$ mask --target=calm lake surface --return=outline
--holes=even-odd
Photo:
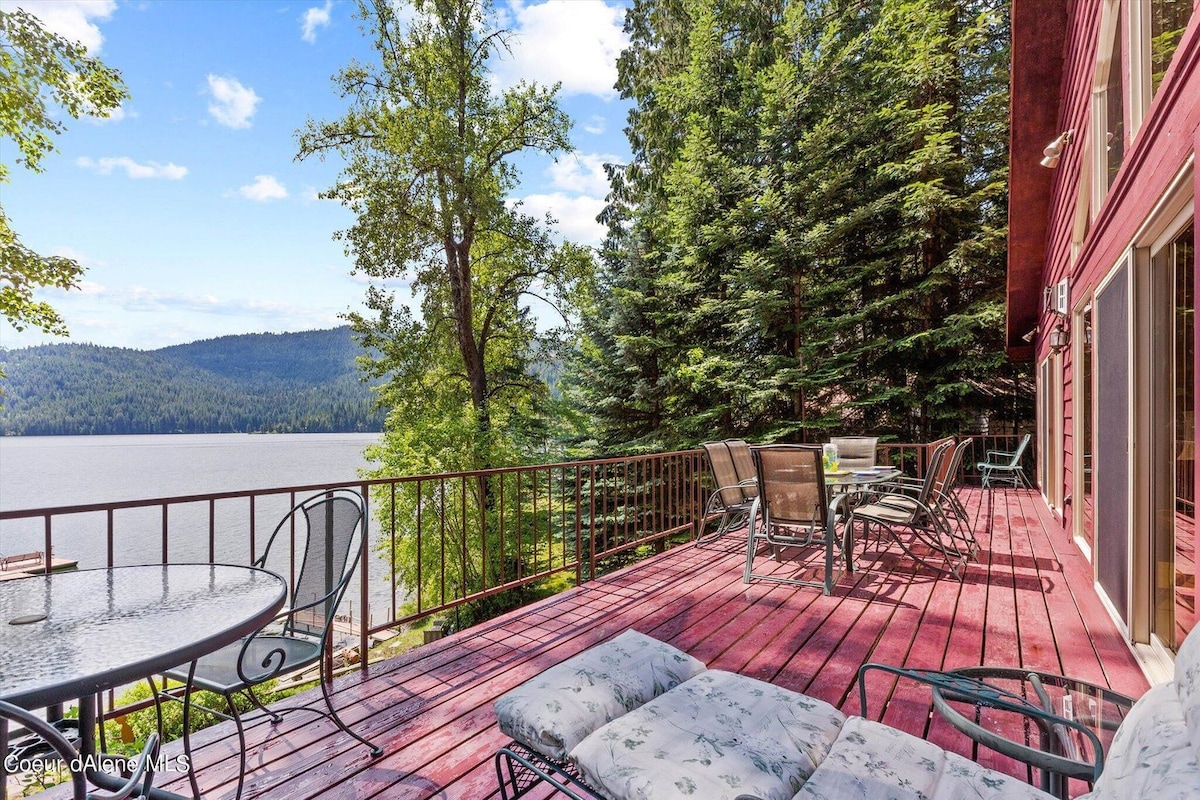
[[[353,481],[368,463],[362,451],[380,439],[380,433],[364,434],[234,434],[29,437],[0,437],[0,511],[28,509]],[[54,526],[55,555],[78,560],[80,568],[105,566],[107,557],[104,514],[90,514],[59,518]],[[120,565],[161,561],[161,510],[151,508],[118,513],[115,562]],[[207,509],[173,511],[170,520],[170,561],[208,560]],[[0,555],[45,549],[41,519],[0,522]],[[220,529],[217,540],[218,561],[248,563],[248,537],[243,524]],[[287,507],[271,508],[265,502],[258,515],[259,549]],[[371,556],[372,607],[391,598],[382,581],[383,561]],[[386,609],[382,604],[373,616],[378,619]],[[347,597],[357,597],[355,588]]]

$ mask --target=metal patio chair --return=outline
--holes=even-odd
[[[945,529],[950,532],[948,543],[968,558],[975,558],[978,552],[978,543],[973,530],[969,513],[955,491],[966,452],[973,446],[971,438],[965,438],[940,458],[933,476],[932,484],[925,502],[929,510],[940,517]],[[909,510],[916,510],[917,497],[911,494],[885,494],[874,502],[897,506]],[[944,442],[954,443],[953,437],[933,443],[933,451]],[[908,485],[919,490],[922,482],[913,482]]]
[[[830,443],[837,447],[838,455],[839,469],[854,470],[874,468],[876,464],[878,437],[866,436],[844,436],[830,438]]]
[[[877,528],[881,542],[885,532],[908,556],[923,565],[961,580],[969,550],[967,544],[934,506],[935,488],[944,460],[950,457],[953,439],[938,442],[929,459],[926,475],[915,494],[911,493],[912,483],[898,483],[890,487],[886,484],[856,493],[849,501],[848,542],[854,541],[852,533],[856,523],[862,524],[864,542],[871,528]],[[934,565],[932,559],[939,559],[945,566]],[[852,558],[852,553],[846,553],[847,562]]]
[[[832,588],[835,543],[841,549],[841,544],[834,535],[835,519],[831,516],[822,460],[823,453],[821,445],[767,445],[751,448],[757,476],[758,494],[751,514],[744,579],[745,584],[757,579],[800,585],[822,587],[828,595]],[[816,544],[825,546],[824,580],[807,580],[771,573],[756,573],[753,568],[759,541],[764,541],[771,547],[771,559],[777,561],[781,548],[804,547]]]
[[[758,492],[749,444],[739,438],[701,443],[708,457],[711,472],[716,488],[709,497],[703,515],[699,521],[695,544],[699,545],[713,541],[749,522],[748,517]],[[716,530],[710,533],[705,532],[708,520],[720,516]]]
[[[1015,488],[1025,487],[1032,488],[1023,471],[1022,456],[1031,439],[1031,434],[1026,433],[1020,441],[1015,451],[1005,451],[991,450],[987,451],[984,461],[978,462],[977,467],[981,476],[983,488],[991,488],[994,483],[1000,483],[1011,484]]]
[[[152,786],[159,749],[159,736],[155,733],[150,734],[142,751],[136,760],[137,765],[121,787],[111,792],[89,792],[86,771],[94,765],[81,763],[80,753],[55,725],[16,705],[0,700],[0,753],[5,759],[5,765],[0,773],[7,782],[9,768],[18,766],[23,757],[60,760],[69,769],[73,800],[141,800],[147,797]],[[8,722],[15,722],[28,731],[28,738],[38,740],[30,743],[10,742]],[[124,767],[131,761],[127,756],[97,757],[97,763],[109,758]],[[24,757],[11,752],[12,745],[23,744]],[[0,797],[6,796],[1,785]]]
[[[270,625],[241,641],[184,666],[165,672],[165,677],[182,683],[189,688],[208,690],[223,695],[230,713],[204,709],[222,718],[234,720],[238,732],[241,760],[236,798],[242,794],[246,769],[246,746],[243,722],[233,698],[240,693],[277,725],[282,713],[308,710],[330,719],[339,729],[370,749],[373,758],[382,755],[382,749],[351,729],[340,719],[330,696],[326,653],[337,609],[358,564],[365,525],[365,502],[359,493],[347,489],[322,491],[292,508],[277,525],[256,565],[265,568],[277,538],[286,550],[288,537],[279,538],[281,533],[296,528],[305,547],[298,573],[290,590],[289,603]],[[267,709],[253,692],[256,686],[319,662],[321,690],[328,712],[304,705],[277,710]],[[190,760],[191,748],[188,730],[189,690],[185,694],[184,746]]]

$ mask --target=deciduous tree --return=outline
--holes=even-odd
[[[35,172],[41,171],[44,157],[55,150],[53,137],[65,130],[59,111],[77,119],[82,116],[106,117],[129,96],[118,72],[88,55],[85,46],[48,31],[34,15],[20,8],[0,11],[0,135],[17,145],[17,163]],[[50,304],[33,299],[35,290],[42,287],[75,288],[83,270],[77,262],[66,257],[40,255],[23,244],[0,205],[0,312],[17,331],[32,326],[52,334],[64,336],[68,333],[64,321]],[[0,186],[10,180],[9,166],[0,161]]]

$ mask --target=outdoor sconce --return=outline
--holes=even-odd
[[[1050,168],[1055,168],[1059,161],[1063,148],[1070,144],[1073,132],[1073,130],[1069,130],[1062,133],[1044,148],[1044,158],[1039,162],[1043,167]]]
[[[1061,322],[1049,332],[1048,343],[1051,350],[1055,353],[1059,353],[1069,345],[1069,331]]]

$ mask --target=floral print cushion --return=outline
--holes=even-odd
[[[885,725],[858,717],[850,717],[824,762],[795,796],[794,800],[967,800],[987,800],[1003,798],[1007,800],[1052,800],[1051,796],[1017,779],[988,769],[926,741]]]
[[[1194,800],[1200,797],[1200,764],[1183,718],[1183,711],[1176,684],[1170,683],[1151,688],[1132,708],[1122,722],[1106,754],[1105,765],[1093,791],[1077,800]],[[1178,660],[1175,668],[1178,675],[1180,665]]]
[[[611,800],[732,800],[738,798],[761,800],[789,800],[825,757],[846,717],[828,703],[757,680],[711,669],[592,733],[571,752],[571,759],[589,782]]]
[[[500,729],[515,740],[553,759],[565,760],[570,750],[590,733],[705,670],[705,665],[688,654],[639,632],[628,630],[610,641],[593,647],[549,669],[497,699],[494,704]]]

